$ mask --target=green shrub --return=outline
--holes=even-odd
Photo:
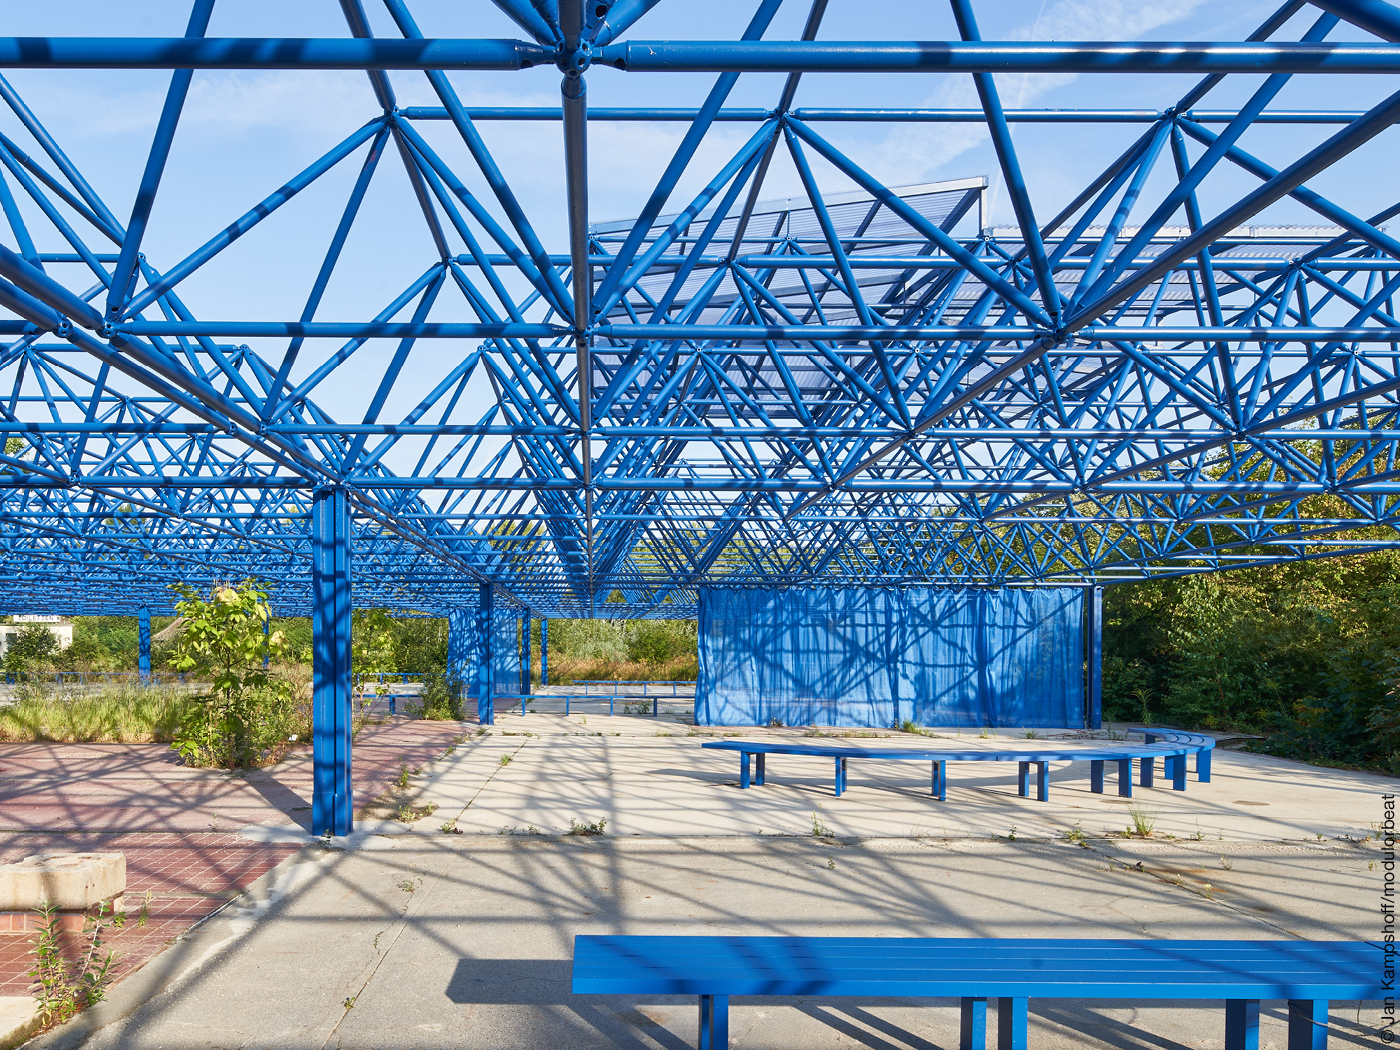
[[[431,720],[461,720],[463,716],[463,685],[457,677],[443,674],[435,674],[425,677],[420,695],[419,717]]]
[[[176,650],[176,668],[182,671],[205,670],[213,676],[209,692],[196,698],[173,746],[189,764],[232,768],[252,766],[276,760],[290,743],[289,737],[305,732],[304,717],[293,700],[291,682],[263,666],[265,658],[282,656],[287,648],[284,635],[278,630],[265,635],[263,627],[268,612],[266,591],[251,580],[236,586],[215,586],[208,600],[186,585],[173,586],[182,597],[175,605],[185,621]]]
[[[22,678],[39,664],[46,663],[59,651],[59,641],[50,628],[42,624],[31,624],[24,627],[11,637],[3,661],[5,673]]]

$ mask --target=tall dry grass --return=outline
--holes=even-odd
[[[692,654],[657,663],[611,658],[572,657],[551,652],[549,660],[549,685],[566,685],[573,681],[694,681],[698,673],[698,658]],[[538,681],[538,658],[534,661],[533,679]]]
[[[25,685],[17,687],[14,701],[0,708],[0,742],[111,743],[172,742],[193,701],[190,689],[176,686],[109,686],[98,689],[58,686]]]

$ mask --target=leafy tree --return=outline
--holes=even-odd
[[[297,722],[289,682],[264,666],[264,657],[281,658],[286,652],[286,639],[280,630],[264,636],[263,625],[268,614],[267,593],[261,584],[248,580],[236,585],[216,585],[208,598],[183,583],[171,587],[182,596],[175,607],[184,619],[183,631],[175,647],[175,667],[179,670],[211,673],[210,691],[199,698],[173,747],[190,763],[231,768],[255,765],[279,753]]]
[[[1109,588],[1105,595],[1104,712],[1112,720],[1164,721],[1184,726],[1266,734],[1263,750],[1305,760],[1377,766],[1400,773],[1400,716],[1396,712],[1396,690],[1400,677],[1400,552],[1385,552],[1341,558],[1307,561]]]
[[[30,624],[11,636],[4,658],[4,669],[7,674],[23,678],[36,663],[47,661],[57,654],[60,648],[58,639],[47,626],[40,624]]]

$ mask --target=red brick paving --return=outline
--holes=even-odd
[[[309,827],[312,774],[310,748],[296,750],[277,766],[239,773],[185,768],[165,744],[0,744],[0,864],[40,852],[122,852],[127,858],[126,926],[104,935],[104,947],[117,951],[116,976],[135,971],[186,929],[236,896],[242,889],[300,848],[293,844],[262,844],[232,832],[254,825]],[[363,806],[391,787],[404,762],[415,769],[438,757],[455,738],[472,730],[460,723],[413,720],[398,716],[363,728],[355,739],[351,776],[357,802]],[[0,995],[24,994],[30,986],[32,935],[0,933]],[[138,914],[149,891],[145,925],[138,925]]]

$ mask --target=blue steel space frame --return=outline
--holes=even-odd
[[[623,40],[657,0],[495,0],[526,36],[522,41],[424,40],[404,0],[384,0],[402,39],[373,38],[360,0],[342,0],[348,38],[304,40],[205,39],[214,2],[195,0],[185,38],[0,39],[0,68],[172,68],[169,90],[126,223],[119,219],[6,80],[0,91],[19,128],[0,131],[0,434],[0,607],[16,612],[166,612],[169,583],[258,577],[272,584],[278,614],[312,611],[318,586],[310,527],[319,493],[343,493],[356,604],[443,614],[477,606],[483,584],[519,616],[693,616],[698,585],[1090,585],[1393,547],[1397,543],[1400,241],[1383,227],[1400,205],[1363,218],[1308,185],[1400,118],[1400,93],[1349,112],[1269,109],[1291,77],[1362,72],[1391,87],[1400,68],[1400,10],[1375,0],[1288,2],[1245,42],[1127,44],[982,42],[970,2],[953,0],[957,42],[821,42],[825,0],[812,2],[801,40],[763,41],[781,0],[759,1],[741,41]],[[156,266],[141,246],[197,69],[363,69],[378,108],[340,143],[186,255]],[[298,319],[204,321],[181,295],[181,284],[318,179],[345,164],[359,170]],[[377,170],[401,162],[438,253],[399,294],[363,319],[322,320],[317,313]],[[982,211],[986,180],[888,188],[819,130],[853,122],[972,122],[986,127],[1017,225],[994,229]],[[641,215],[626,224],[589,222],[588,125],[595,121],[677,121],[688,130]],[[546,247],[476,125],[499,120],[557,121],[564,144],[569,250]],[[1139,137],[1053,218],[1036,214],[1013,124],[1060,124],[1092,138],[1099,124],[1142,125]],[[1203,78],[1160,110],[1004,110],[992,73],[1040,70],[1115,76],[1169,72]],[[806,109],[795,105],[802,71],[952,71],[974,78],[980,109]],[[706,99],[695,109],[587,108],[586,79],[670,71],[716,72]],[[511,70],[545,63],[562,71],[560,109],[464,106],[445,70]],[[751,130],[691,200],[673,200],[708,130],[722,120]],[[332,377],[363,366],[365,345],[391,347],[351,422],[317,398]],[[1323,126],[1322,143],[1271,163],[1239,144],[1253,125]],[[749,69],[789,74],[774,109],[726,107],[738,76]],[[1223,170],[1249,175],[1256,187],[1211,215],[1197,190]],[[423,71],[441,106],[399,108],[389,71]],[[1237,109],[1203,109],[1209,93],[1229,75],[1266,74]],[[1315,228],[1250,225],[1285,197],[1317,216]],[[806,196],[766,202],[765,173],[791,163]],[[449,123],[461,156],[433,147],[422,128]],[[1376,36],[1370,43],[1327,43],[1341,19]],[[835,168],[858,190],[824,193],[817,173]],[[466,390],[493,391],[484,416],[463,413]],[[417,348],[431,340],[448,364],[429,373]]]

